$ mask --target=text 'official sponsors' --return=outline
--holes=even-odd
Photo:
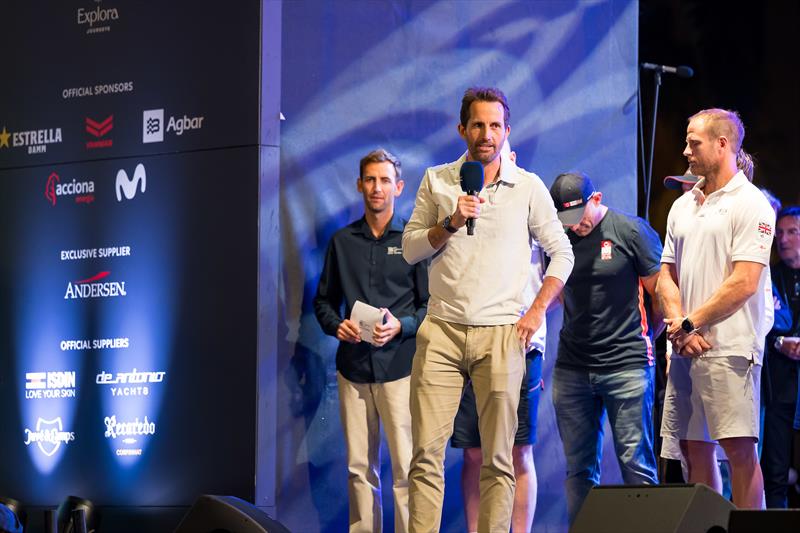
[[[102,271],[97,274],[87,279],[72,282],[68,282],[67,288],[63,299],[77,299],[100,298],[122,297],[127,295],[124,281],[100,281],[110,276],[110,271]]]
[[[60,197],[70,198],[74,198],[74,202],[78,204],[91,204],[95,199],[95,185],[94,181],[88,180],[83,181],[76,179],[62,181],[61,177],[55,172],[51,172],[46,182],[44,195],[47,200],[52,206],[56,206]]]
[[[35,428],[24,428],[24,434],[25,436],[24,443],[27,447],[35,443],[41,452],[47,456],[53,456],[63,443],[65,445],[75,440],[75,433],[70,431],[65,431],[61,417],[50,419],[39,417],[36,424]]]
[[[112,396],[116,397],[145,396],[149,395],[150,390],[149,385],[156,383],[161,383],[166,375],[166,371],[138,371],[135,367],[129,372],[121,372],[111,373],[102,371],[96,375],[96,384],[109,386]]]
[[[165,134],[173,134],[179,136],[183,135],[186,131],[199,130],[203,127],[204,116],[189,116],[185,114],[181,117],[170,116],[166,124],[164,119],[165,113],[165,109],[158,109],[144,110],[143,117],[142,143],[164,142]]]
[[[26,373],[25,395],[25,400],[75,398],[76,394],[76,371],[49,371],[47,372],[30,372]]]
[[[137,437],[150,436],[154,435],[156,431],[156,424],[149,420],[146,415],[142,421],[137,417],[131,421],[118,421],[115,414],[104,419],[106,429],[104,435],[106,439],[120,439],[122,445],[115,450],[116,456],[140,456],[142,453],[142,448],[138,445],[138,441]]]
[[[125,93],[130,93],[134,92],[134,81],[123,81],[125,82],[104,83],[100,84],[66,88],[62,89],[61,93],[62,99],[89,97]]]
[[[77,23],[79,27],[84,28],[87,35],[91,35],[110,32],[115,21],[119,20],[120,16],[118,8],[114,7],[106,7],[95,0],[95,4],[94,8],[86,8],[82,7],[77,9]]]
[[[61,127],[31,130],[9,131],[5,125],[0,130],[0,149],[25,148],[28,154],[33,154],[46,153],[48,144],[60,144],[63,140]]]

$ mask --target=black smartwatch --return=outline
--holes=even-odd
[[[442,227],[447,231],[450,233],[456,233],[459,229],[451,225],[451,219],[452,217],[448,215],[444,219],[442,223]]]
[[[683,320],[681,324],[681,329],[688,334],[692,334],[696,332],[697,331],[693,323],[689,318],[688,316],[683,319]]]

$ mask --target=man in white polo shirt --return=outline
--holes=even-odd
[[[721,109],[702,110],[689,119],[685,152],[692,174],[704,176],[690,191],[675,201],[668,216],[667,232],[657,290],[665,316],[673,353],[666,393],[661,435],[680,439],[681,450],[688,463],[689,482],[703,482],[719,491],[721,486],[715,455],[715,441],[723,447],[731,465],[733,503],[742,508],[761,508],[763,504],[763,481],[755,446],[758,439],[760,375],[765,336],[772,324],[769,260],[775,216],[765,197],[737,168],[737,158],[744,136],[744,128],[737,113]]]
[[[515,487],[512,451],[517,424],[517,409],[525,363],[525,351],[544,318],[546,308],[561,291],[573,265],[573,254],[545,184],[535,175],[524,170],[499,153],[510,131],[508,105],[504,94],[496,88],[468,88],[462,100],[458,132],[467,144],[467,153],[454,162],[427,169],[417,195],[414,211],[403,233],[403,255],[411,265],[430,256],[428,314],[419,329],[411,379],[411,403],[413,453],[409,479],[410,532],[439,531],[444,492],[444,455],[467,376],[472,380],[479,417],[479,429],[483,460],[480,477],[479,531],[509,531]],[[529,280],[532,239],[537,241],[551,259],[539,291],[532,303],[524,294]],[[460,170],[465,161],[478,161],[484,168],[484,185],[478,196],[465,195],[460,188]],[[469,235],[464,227],[469,218],[475,219],[474,235]]]

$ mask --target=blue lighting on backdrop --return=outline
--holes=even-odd
[[[548,184],[562,171],[583,170],[592,176],[610,205],[628,212],[636,212],[636,110],[636,55],[638,4],[635,0],[591,1],[521,1],[349,2],[344,4],[310,0],[283,4],[283,47],[281,153],[281,197],[284,271],[283,286],[286,396],[290,409],[279,411],[279,449],[285,449],[280,519],[303,531],[340,531],[347,525],[346,465],[339,421],[334,359],[336,340],[321,333],[311,307],[327,243],[334,231],[362,215],[362,199],[355,187],[360,157],[381,145],[401,158],[406,189],[396,205],[399,214],[408,218],[424,168],[457,159],[465,148],[455,129],[463,90],[472,85],[499,86],[508,96],[511,108],[510,141],[522,166],[537,173]],[[564,462],[547,387],[541,403],[536,457],[540,484],[537,530],[562,529],[565,518],[563,495]],[[460,452],[448,451],[442,531],[463,531],[463,507],[459,490]],[[620,479],[610,456],[604,464],[604,482]],[[384,491],[384,524],[392,524],[391,491]],[[548,357],[544,373],[547,381],[555,358]],[[384,452],[384,487],[391,484]],[[551,340],[557,337],[557,317],[553,317]]]

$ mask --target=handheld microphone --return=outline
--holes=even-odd
[[[461,185],[462,190],[468,195],[477,196],[483,187],[484,179],[484,170],[481,163],[474,161],[465,161],[460,169]],[[466,223],[468,236],[474,234],[475,218],[469,218]]]
[[[694,73],[691,67],[681,65],[677,67],[647,63],[642,63],[641,67],[645,70],[650,70],[662,73],[676,74],[678,77],[685,78],[692,78]]]

